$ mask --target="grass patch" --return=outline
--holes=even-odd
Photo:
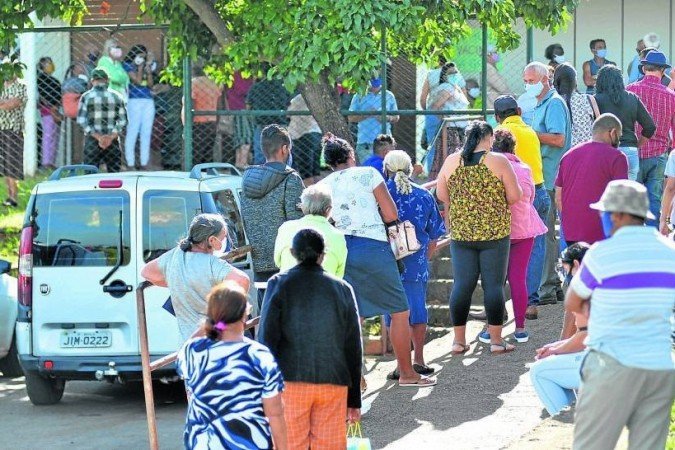
[[[39,173],[38,175],[24,179],[19,181],[18,203],[18,207],[13,208],[0,205],[0,258],[10,261],[14,264],[16,264],[18,257],[19,234],[23,223],[25,209],[30,197],[31,192],[35,185],[45,180],[48,175],[44,173]],[[7,198],[7,187],[4,181],[0,183],[0,201]]]
[[[670,424],[669,433],[666,445],[666,449],[671,450],[675,450],[675,402],[671,406],[671,416]]]

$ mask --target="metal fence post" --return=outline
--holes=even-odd
[[[192,168],[193,154],[193,116],[192,91],[191,81],[192,77],[192,70],[190,56],[184,58],[183,63],[183,89],[184,133],[184,170],[188,171]]]
[[[481,108],[484,119],[486,118],[487,114],[487,104],[488,100],[487,91],[488,93],[487,84],[487,69],[488,39],[488,28],[487,24],[482,24],[482,52],[481,85],[482,106]]]
[[[532,27],[528,27],[527,29],[526,36],[526,61],[528,64],[533,61],[534,57],[533,53],[534,53],[533,31]]]
[[[382,63],[381,76],[382,81],[381,98],[381,134],[387,134],[387,91],[388,87],[387,78],[387,57],[386,34],[386,28],[383,24],[381,35],[381,50],[383,59]]]

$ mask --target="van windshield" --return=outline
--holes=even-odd
[[[92,192],[68,192],[48,194],[39,194],[36,199],[34,215],[35,219],[33,245],[33,262],[35,266],[113,266],[117,263],[119,239],[119,224],[120,210],[123,214],[122,233],[123,250],[122,265],[127,265],[130,260],[129,194],[125,191],[94,191]]]

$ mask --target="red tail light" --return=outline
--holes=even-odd
[[[32,226],[26,226],[21,232],[19,252],[19,267],[18,290],[18,301],[25,306],[32,306],[32,281],[33,259],[32,251],[33,231]]]

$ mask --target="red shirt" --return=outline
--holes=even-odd
[[[591,244],[605,238],[598,211],[591,209],[589,205],[599,200],[609,182],[618,179],[626,179],[628,175],[628,165],[626,156],[615,148],[608,144],[592,141],[577,145],[571,149],[562,157],[555,183],[556,188],[562,188],[562,227],[565,240],[570,241],[584,241]]]
[[[643,102],[647,110],[652,117],[656,127],[655,133],[639,151],[639,157],[643,159],[660,156],[671,148],[671,142],[670,134],[672,130],[675,136],[675,129],[673,122],[675,115],[675,93],[661,84],[661,80],[657,76],[647,75],[640,81],[631,84],[626,87],[627,91],[635,93]],[[641,136],[642,127],[636,123],[635,130],[637,136]]]

